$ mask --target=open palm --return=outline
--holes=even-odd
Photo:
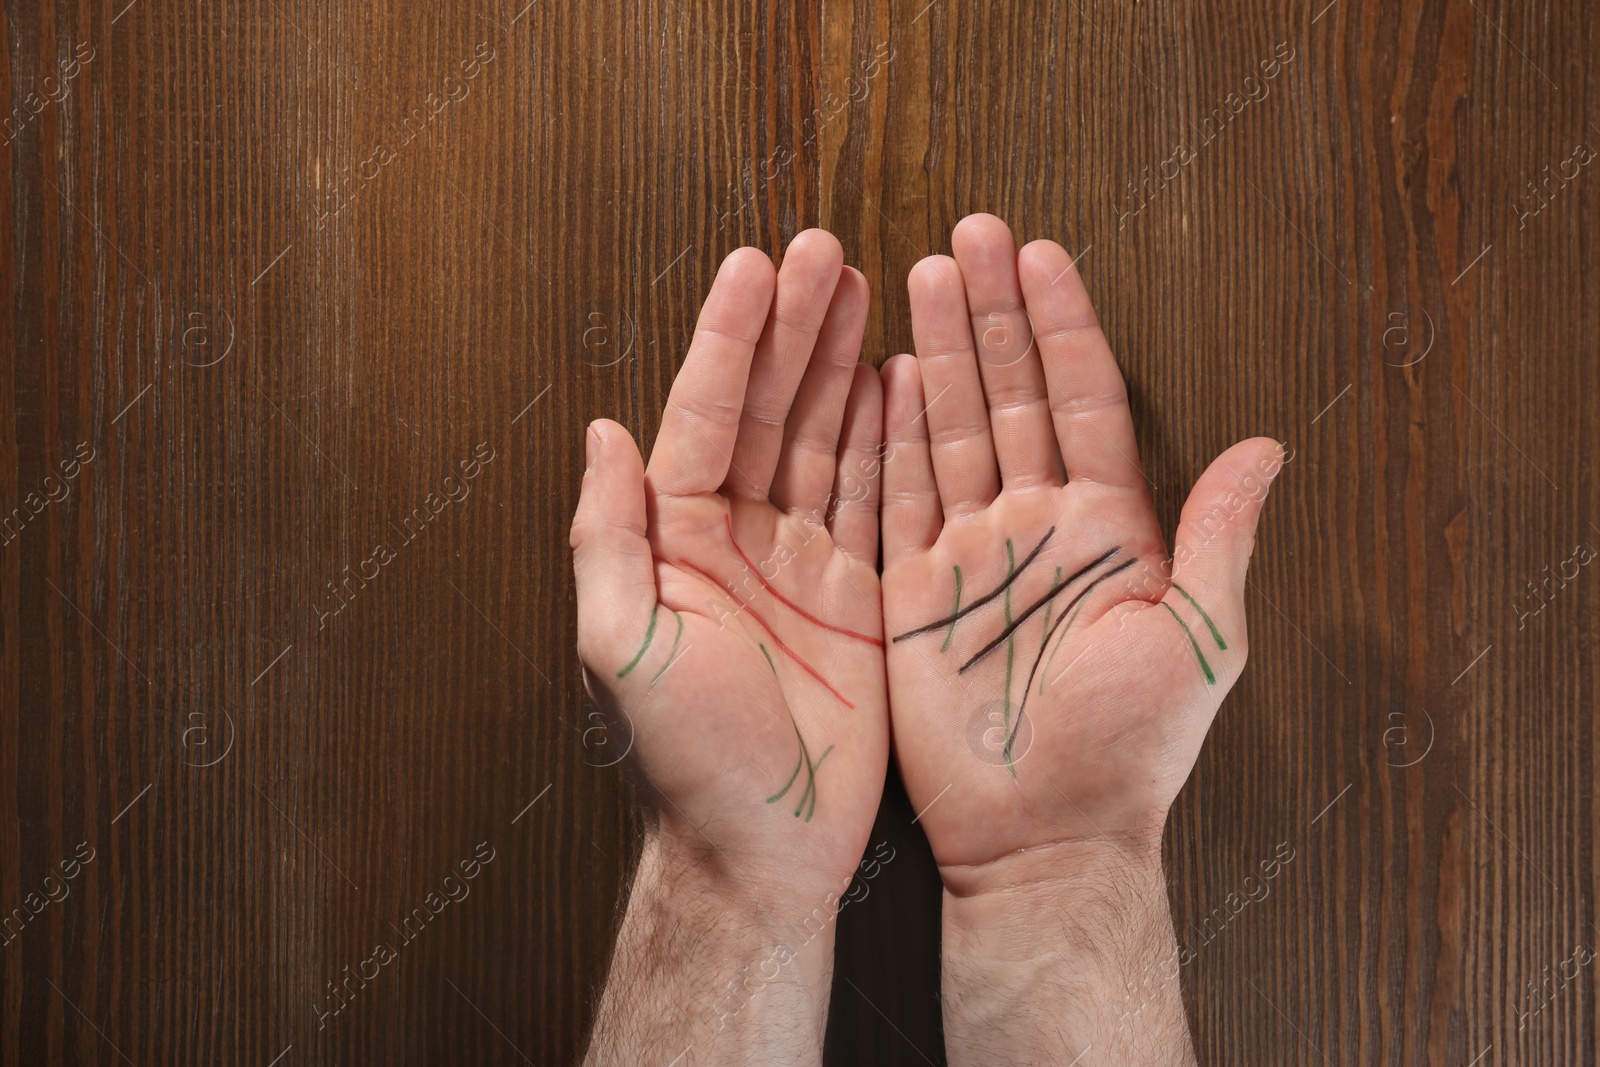
[[[868,302],[866,279],[843,263],[836,238],[810,230],[792,241],[779,272],[759,250],[740,249],[725,259],[701,312],[693,343],[673,386],[647,472],[627,430],[603,419],[590,430],[588,470],[572,536],[578,574],[580,651],[593,693],[619,723],[657,804],[663,827],[768,899],[792,894],[809,905],[843,889],[865,846],[884,781],[888,744],[880,591],[875,567],[882,402],[878,376],[858,361]]]
[[[1244,574],[1266,485],[1281,464],[1279,445],[1265,438],[1242,442],[1215,461],[1190,493],[1172,554],[1166,549],[1140,467],[1125,387],[1071,257],[1053,242],[1034,242],[1018,253],[1006,225],[989,215],[965,218],[953,234],[954,257],[931,257],[914,268],[909,283],[917,357],[897,356],[883,367],[887,448],[883,477],[884,610],[893,732],[902,773],[947,882],[1024,852],[1077,841],[1157,843],[1167,809],[1191,769],[1209,723],[1245,660]]]

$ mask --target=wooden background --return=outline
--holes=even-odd
[[[1221,715],[1168,830],[1172,896],[1182,938],[1199,951],[1183,978],[1203,1063],[1500,1065],[1595,1063],[1598,976],[1572,959],[1595,946],[1596,583],[1579,559],[1600,545],[1595,466],[1600,168],[1579,161],[1600,142],[1600,11],[1580,0],[1241,0],[1235,4],[904,0],[378,3],[8,0],[3,9],[6,199],[0,279],[9,336],[0,387],[0,651],[0,909],[14,920],[0,949],[0,1063],[565,1063],[581,1049],[635,841],[628,790],[581,700],[567,536],[587,419],[609,414],[649,439],[714,265],[742,242],[776,252],[801,227],[831,227],[876,289],[867,359],[909,346],[904,276],[966,213],[984,209],[1076,251],[1130,383],[1145,461],[1169,530],[1188,485],[1212,455],[1242,436],[1273,433],[1295,449],[1268,507],[1251,577],[1252,663]],[[876,830],[897,856],[842,919],[829,1063],[939,1064],[936,878],[894,782]],[[493,860],[336,1015],[328,992],[477,850]],[[1226,901],[1281,846],[1295,855],[1262,898],[1233,914]]]

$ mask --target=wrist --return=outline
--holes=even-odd
[[[979,864],[940,864],[940,872],[947,897],[973,900],[976,906],[986,899],[999,902],[1016,893],[1054,894],[1070,898],[1090,894],[1108,880],[1118,884],[1133,878],[1139,884],[1162,879],[1162,823],[1155,824],[1114,835],[1101,834],[1091,839],[1065,839],[1022,849]]]
[[[685,1062],[712,1064],[756,1062],[807,1065],[819,1063],[831,982],[835,905],[820,900],[809,915],[750,886],[709,848],[691,847],[655,829],[647,837],[634,878],[595,1027],[588,1064],[630,1063],[659,1056],[663,1063],[692,1048]]]
[[[947,870],[942,921],[946,1027],[951,1064],[1024,1064],[1069,1062],[1092,1046],[1096,1064],[1193,1063],[1178,977],[1181,967],[1160,861],[1159,841],[1097,839],[1032,849],[977,868]],[[1039,1018],[1052,1019],[1053,1027],[1038,1026]]]
[[[1140,956],[1155,942],[1164,947],[1174,939],[1158,847],[1101,841],[1090,843],[1060,843],[1029,850],[980,866],[941,870],[945,885],[942,921],[946,951],[962,956],[1020,963],[1036,956],[1046,960],[1066,958],[1107,968],[1122,959]],[[1131,936],[1137,944],[1120,943]]]
[[[686,913],[682,921],[714,924],[726,936],[752,946],[788,946],[802,968],[819,961],[829,964],[820,977],[831,975],[831,958],[840,893],[823,890],[808,880],[765,869],[759,861],[742,855],[736,863],[725,850],[712,845],[703,838],[656,829],[647,834],[629,901],[645,897],[660,900],[663,906]]]

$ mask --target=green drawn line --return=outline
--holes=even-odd
[[[808,770],[808,782],[793,813],[794,817],[801,818],[803,810],[805,821],[810,822],[815,811],[817,795],[816,784],[816,774],[829,754],[834,750],[835,746],[831,744],[814,763],[810,757],[809,751],[796,723],[792,720],[800,750],[795,769],[790,778],[781,790],[766,800],[769,805],[775,803],[787,794],[797,779],[802,766]],[[809,810],[805,809],[809,799]],[[764,644],[762,648],[765,655]],[[771,659],[768,654],[769,664]]]
[[[1047,638],[1050,631],[1050,620],[1053,607],[1053,597],[1061,589],[1062,568],[1056,567],[1051,589],[1050,598],[1047,602],[1043,626],[1043,631]],[[1041,654],[1043,650],[1043,642],[1042,641]]]
[[[814,814],[817,797],[817,792],[815,784],[816,774],[823,762],[836,746],[830,745],[815,763],[809,765],[809,777],[807,791],[810,795],[810,806],[805,815],[805,821],[809,822]],[[800,805],[794,812],[795,817],[800,817],[800,809],[806,806],[806,794],[803,792]],[[809,764],[809,755],[806,756]]]
[[[1078,615],[1086,605],[1086,600],[1076,608],[1065,624],[1048,659],[1045,663],[1041,675],[1039,693],[1043,695],[1049,668],[1064,641],[1065,636]]]
[[[796,768],[790,778],[779,792],[767,798],[766,802],[771,805],[783,797],[789,790],[798,776],[802,765],[806,762],[805,755],[805,743],[799,732],[798,725],[793,724],[800,747],[800,754],[797,758]]]
[[[774,675],[777,675],[775,664],[770,654],[763,643],[758,643],[760,648],[768,663]]]
[[[1044,663],[1040,681],[1039,694],[1043,695],[1048,669],[1065,636],[1066,631],[1069,630],[1078,613],[1082,611],[1085,604],[1081,602],[1068,620],[1056,642],[1055,649]],[[1053,601],[1047,605],[1044,627],[1044,635],[1041,642],[1040,657],[1044,656],[1051,632],[1050,623],[1050,613],[1053,605]],[[1056,569],[1052,595],[1061,588],[1061,567]]]
[[[1174,581],[1173,587],[1195,608],[1207,625],[1219,649],[1226,650],[1227,646],[1218,628],[1210,617],[1192,596]]]
[[[675,654],[682,636],[684,626],[682,616],[677,611],[672,612],[677,621],[677,626],[674,639],[666,661],[651,679],[649,684],[653,686],[673,663]]]
[[[939,651],[943,652],[949,649],[953,637],[960,609],[962,585],[962,572],[959,565],[953,566],[955,585],[955,600],[952,612],[952,619],[944,643]]]
[[[1010,693],[1013,677],[1015,653],[1015,643],[1014,636],[1007,636],[1007,656],[1004,701],[1004,717],[1008,738],[1010,734]],[[1010,580],[1013,576],[1015,565],[1013,540],[1007,538],[1006,545],[1008,562],[1007,579],[1004,607],[1004,625],[1009,628],[1012,622],[1011,595]],[[1009,749],[1006,753],[1007,765],[1013,778],[1017,777]]]
[[[1189,627],[1172,607],[1163,600],[1161,605],[1167,608],[1187,636],[1196,655],[1205,678],[1208,684],[1215,684],[1215,677]]]
[[[625,677],[632,672],[642,659],[651,644],[656,627],[657,619],[657,608],[653,604],[651,619],[641,647],[631,662],[617,673],[616,677],[621,678]]]

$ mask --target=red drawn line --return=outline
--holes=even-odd
[[[848,700],[815,669],[782,641],[768,622],[757,613],[745,602],[735,597],[742,607],[769,635],[778,649],[797,664],[825,688],[848,709],[854,710],[855,705]],[[674,565],[695,573],[721,588],[721,583],[711,575],[692,564],[679,560],[670,562]]]
[[[826,630],[861,641],[878,648],[884,648],[884,643],[881,639],[830,624],[816,617],[787,598],[768,582],[754,563],[743,551],[734,536],[730,515],[725,515],[725,520],[731,542],[737,554],[765,589],[774,597],[786,606],[809,621]]]

